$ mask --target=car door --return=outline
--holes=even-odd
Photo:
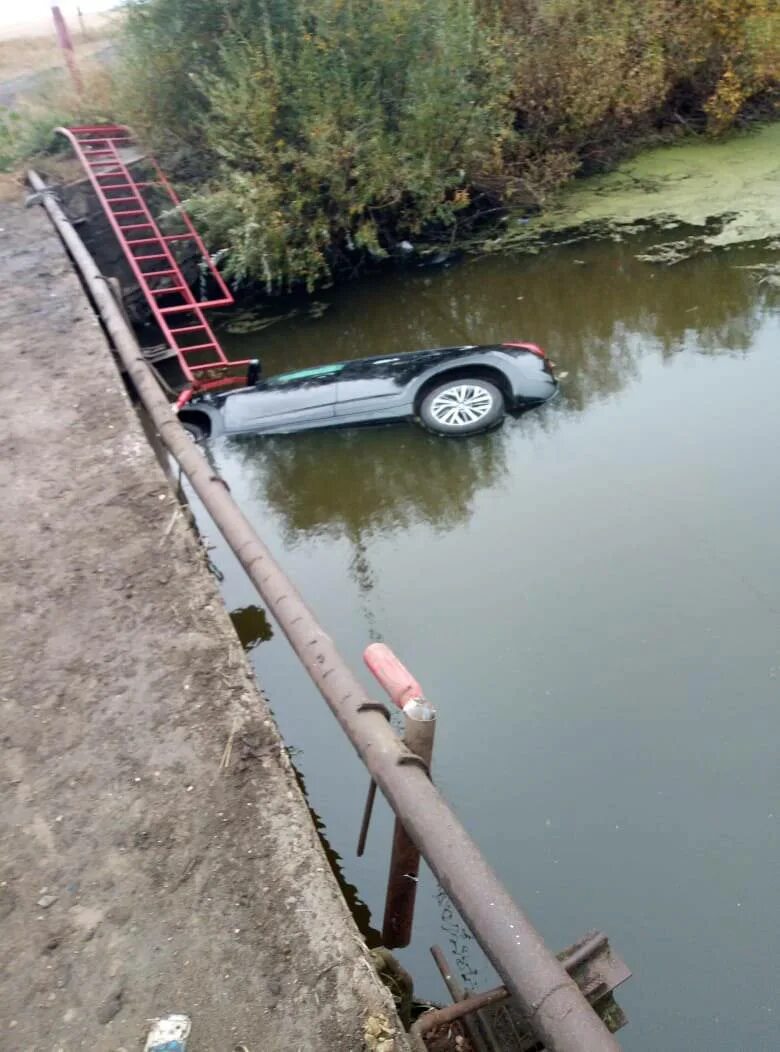
[[[332,371],[324,372],[312,370],[269,379],[252,391],[241,391],[227,397],[223,411],[227,431],[234,433],[244,432],[261,433],[276,431],[301,430],[333,424],[337,387],[337,378]]]
[[[335,411],[337,423],[360,422],[395,418],[408,415],[412,412],[412,400],[407,386],[413,374],[409,363],[404,361],[405,356],[401,355],[382,359],[363,360],[347,364],[338,378]]]

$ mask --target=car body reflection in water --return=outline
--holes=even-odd
[[[234,455],[240,460],[242,475],[255,483],[284,523],[287,543],[293,544],[314,533],[354,539],[425,523],[443,531],[467,522],[476,490],[496,485],[506,470],[505,442],[500,432],[454,443],[405,427],[355,430],[301,437],[302,441],[248,439],[236,444]]]
[[[370,638],[385,638],[410,667],[440,710],[434,775],[484,852],[551,944],[562,948],[593,926],[606,930],[637,975],[620,996],[632,1022],[621,1043],[634,1052],[780,1047],[774,928],[778,842],[776,742],[780,733],[780,570],[777,560],[780,332],[773,290],[745,268],[767,257],[754,249],[715,253],[668,268],[636,261],[645,241],[567,245],[530,259],[489,258],[438,273],[410,271],[326,294],[331,305],[321,319],[295,318],[234,343],[241,357],[261,354],[267,373],[425,346],[526,339],[539,343],[567,376],[558,399],[492,433],[457,442],[436,439],[407,425],[270,439],[217,440],[209,452],[237,499],[355,669]],[[364,858],[353,855],[368,778],[279,632],[251,654],[288,744],[302,749],[300,767],[348,881],[358,887],[376,926],[382,910],[391,820],[379,807]],[[456,935],[429,874],[422,873],[414,943],[400,955],[425,996],[444,997],[426,948],[439,941],[478,984],[491,985],[491,971],[472,944]],[[256,598],[217,538],[215,552],[230,609],[250,606]]]

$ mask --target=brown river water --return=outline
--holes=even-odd
[[[373,638],[386,640],[412,669],[440,710],[434,776],[487,857],[552,947],[563,948],[592,927],[605,930],[635,974],[618,995],[631,1020],[620,1040],[632,1052],[780,1049],[779,943],[780,817],[780,531],[780,321],[777,289],[746,267],[773,258],[768,248],[717,249],[668,267],[635,258],[660,234],[555,246],[533,257],[489,256],[437,271],[411,268],[319,295],[327,308],[319,319],[304,314],[231,341],[237,355],[260,354],[267,374],[369,354],[391,354],[426,346],[528,339],[543,345],[566,377],[558,399],[488,435],[461,441],[437,439],[412,426],[214,442],[211,453],[235,496],[353,666],[362,673],[361,651]],[[201,512],[229,605],[341,870],[363,930],[381,923],[391,823],[385,804],[378,808],[364,859],[354,854],[368,777],[280,633],[272,630],[236,563]],[[440,942],[470,984],[485,988],[495,981],[490,968],[426,871],[421,879],[414,943],[399,955],[425,997],[448,999],[427,950]]]

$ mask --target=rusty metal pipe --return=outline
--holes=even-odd
[[[472,995],[459,997],[453,1004],[426,1012],[416,1021],[412,1028],[415,1034],[422,1035],[437,1027],[447,1024],[479,1010],[504,1001],[512,995],[504,985]],[[569,974],[607,943],[607,936],[602,933],[597,933],[561,961],[563,967]],[[443,974],[447,967],[446,962],[438,947],[434,947],[432,951],[440,970]]]
[[[443,952],[439,946],[435,945],[431,947],[431,953],[444,982],[454,1002],[461,1002],[468,996],[460,979],[453,974]],[[486,1038],[495,1036],[490,1033],[483,1035],[482,1027],[485,1023],[484,1014],[477,1013],[476,1017],[464,1016],[462,1022],[463,1027],[475,1052],[488,1052]],[[422,1043],[422,1032],[427,1028],[422,1019],[428,1019],[429,1012],[416,1022],[412,1027],[410,1032],[413,1040],[418,1039]]]
[[[411,755],[389,726],[290,581],[281,570],[202,453],[180,425],[141,354],[137,340],[121,316],[105,279],[57,202],[34,172],[28,176],[73,258],[99,310],[125,368],[169,452],[178,462],[272,613],[328,705],[437,878],[528,1018],[530,1027],[550,1052],[616,1052],[620,1047],[488,865],[480,851],[421,767],[403,763]]]
[[[83,84],[76,60],[74,48],[66,22],[59,6],[53,5],[51,9],[58,44],[62,52],[69,70],[76,92],[80,96],[83,90]]]
[[[436,709],[424,696],[422,687],[391,649],[385,643],[373,643],[366,648],[363,655],[365,663],[392,701],[404,714],[404,745],[418,758],[430,778],[436,720]],[[420,860],[420,852],[406,831],[401,820],[397,817],[394,826],[382,935],[384,945],[391,949],[405,947],[411,942]],[[367,817],[374,798],[370,792],[366,810]],[[359,846],[364,844],[363,829]],[[376,785],[373,780],[371,785],[372,791]]]
[[[422,1035],[439,1026],[446,1025],[467,1015],[504,1001],[510,996],[505,986],[499,986],[474,995],[460,1001],[455,1002],[440,1009],[434,1009],[421,1016],[414,1025],[414,1031]]]
[[[408,946],[411,940],[420,863],[420,852],[406,830],[402,820],[397,816],[394,829],[382,932],[383,944],[391,949]],[[434,706],[420,698],[412,698],[403,705],[405,726],[403,740],[406,747],[420,759],[426,771],[430,773],[436,723],[436,711]]]

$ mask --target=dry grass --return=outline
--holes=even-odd
[[[19,201],[31,192],[26,177],[27,168],[33,168],[48,182],[63,186],[79,183],[85,179],[85,174],[80,162],[73,157],[66,154],[32,158],[12,172],[0,172],[0,202]]]
[[[71,167],[81,168],[53,130],[60,125],[111,121],[113,114],[113,87],[110,69],[96,57],[84,59],[80,65],[83,93],[78,95],[71,81],[63,71],[32,76],[15,98],[12,110],[0,111],[0,172],[7,173],[0,187],[0,200],[13,196],[14,179],[22,180],[27,167],[31,164],[46,176],[65,182],[76,177]]]
[[[22,173],[4,173],[0,172],[0,202],[15,201],[19,201],[22,196],[29,191],[24,182],[24,177]]]
[[[58,46],[52,23],[37,23],[33,26],[23,27],[21,35],[15,35],[19,27],[9,27],[0,33],[0,82],[47,70],[61,68],[64,64],[62,54]],[[119,16],[114,12],[106,14],[85,15],[85,35],[78,25],[71,25],[70,30],[77,59],[86,59],[106,46],[115,31]]]

